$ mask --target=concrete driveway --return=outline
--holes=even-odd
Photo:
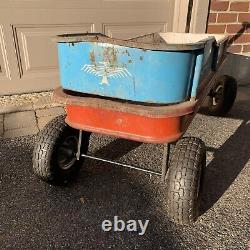
[[[207,148],[207,163],[205,181],[205,187],[202,202],[200,219],[193,226],[187,227],[178,226],[170,222],[164,209],[166,205],[164,186],[155,177],[114,167],[107,164],[87,160],[76,182],[66,187],[54,187],[44,183],[35,177],[32,172],[32,152],[36,136],[30,136],[11,139],[1,139],[0,144],[0,195],[1,199],[0,210],[0,235],[1,249],[134,249],[250,249],[250,200],[249,196],[250,168],[250,85],[240,87],[236,103],[230,114],[225,118],[210,117],[198,114],[187,133],[201,138],[205,141]],[[160,164],[161,158],[162,146],[148,145],[107,137],[93,135],[91,139],[90,152],[100,156],[153,168]],[[145,234],[141,236],[134,232],[103,232],[101,228],[102,221],[106,219],[113,220],[115,215],[124,220],[150,220],[148,228]]]

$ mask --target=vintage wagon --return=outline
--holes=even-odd
[[[228,76],[220,76],[219,72],[225,61],[225,51],[228,39],[224,37],[205,34],[154,33],[127,40],[112,39],[101,34],[78,34],[62,35],[57,37],[61,83],[61,87],[54,91],[54,99],[65,104],[67,115],[55,118],[40,132],[33,156],[33,165],[35,173],[44,180],[53,183],[61,183],[69,180],[78,172],[84,158],[99,160],[161,176],[162,181],[166,182],[170,217],[179,224],[188,224],[194,222],[197,218],[198,206],[202,184],[202,170],[206,164],[206,153],[205,146],[201,139],[192,137],[182,137],[197,112],[206,99],[206,111],[212,115],[225,115],[232,106],[236,95],[236,83],[234,79]],[[162,168],[161,172],[100,158],[87,154],[89,141],[89,136],[93,132],[149,143],[164,143],[164,147]],[[169,143],[176,144],[170,156]]]

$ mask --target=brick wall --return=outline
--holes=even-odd
[[[231,36],[230,41],[230,46],[227,50],[232,53],[245,54],[250,54],[250,0],[228,0],[230,1],[222,0],[211,0],[209,17],[208,20],[207,33],[229,34]]]

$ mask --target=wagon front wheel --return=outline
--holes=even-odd
[[[171,159],[166,181],[167,187],[168,210],[169,216],[172,220],[178,224],[187,225],[191,224],[197,220],[199,213],[199,207],[201,190],[202,182],[202,170],[206,163],[206,153],[205,146],[202,140],[194,137],[186,137],[179,140],[176,145],[173,152]]]
[[[76,156],[78,145],[78,139],[79,131],[68,126],[65,122],[65,116],[60,116],[55,118],[45,126],[45,128],[39,133],[37,141],[33,153],[33,169],[36,175],[45,181],[54,184],[64,184],[71,180],[77,175],[83,162],[83,159],[77,160]],[[89,133],[85,132],[82,136],[81,153],[86,153],[88,148],[89,138]]]

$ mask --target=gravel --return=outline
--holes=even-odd
[[[108,164],[87,160],[76,182],[66,187],[53,187],[37,179],[32,172],[32,152],[36,137],[32,136],[0,141],[0,165],[1,173],[0,177],[1,189],[0,219],[1,223],[0,232],[1,249],[107,249],[111,248],[119,249],[250,249],[250,219],[250,189],[249,185],[250,175],[250,126],[249,118],[250,114],[249,105],[250,87],[243,87],[239,93],[237,102],[229,116],[224,118],[212,117],[198,114],[186,134],[200,137],[205,141],[207,148],[207,162],[203,195],[199,220],[192,226],[177,226],[169,220],[165,211],[166,207],[165,190],[158,178],[140,173],[113,167]],[[89,149],[90,153],[133,164],[137,164],[150,168],[156,169],[161,160],[160,155],[163,149],[161,145],[148,145],[104,136],[92,135]],[[101,227],[102,221],[106,219],[112,220],[116,214],[123,220],[135,219],[140,220],[150,219],[148,229],[144,235],[140,237],[137,233],[123,232],[102,232]]]
[[[46,97],[50,97],[52,96],[52,92],[50,91],[48,92],[33,93],[27,94],[16,95],[4,96],[0,96],[0,107],[7,106],[18,106],[32,103],[36,103],[39,99]]]

